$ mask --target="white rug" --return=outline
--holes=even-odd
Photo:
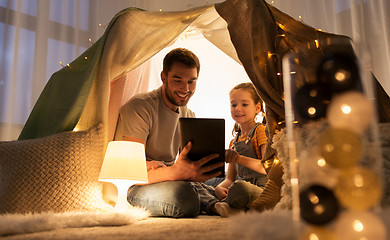
[[[113,211],[107,212],[76,212],[54,213],[49,212],[37,214],[10,214],[0,215],[0,237],[3,236],[39,232],[65,228],[76,228],[100,226],[117,226],[130,224],[142,219],[146,219],[149,215],[147,211],[137,208],[131,208],[124,212],[117,212]]]
[[[370,213],[378,217],[370,220],[377,220],[364,225],[364,231],[355,233],[347,227],[343,219],[345,220],[343,213],[330,224],[318,226],[310,225],[301,220],[297,222],[293,222],[292,214],[290,210],[275,209],[271,211],[266,211],[261,213],[255,212],[250,212],[229,218],[230,222],[229,228],[236,237],[239,233],[239,240],[306,240],[310,239],[325,240],[390,240],[390,208],[387,207],[380,210],[380,212]],[[308,235],[311,232],[317,234]],[[360,212],[363,216],[364,212]]]

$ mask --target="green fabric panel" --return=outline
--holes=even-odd
[[[95,43],[82,54],[67,66],[52,75],[37,101],[18,139],[30,139],[43,137],[55,134],[60,132],[73,130],[80,117],[90,92],[93,82],[97,75],[106,38],[110,29],[118,17],[129,11],[140,10],[136,8],[129,8],[123,10],[116,14],[107,27],[105,32],[96,43]]]

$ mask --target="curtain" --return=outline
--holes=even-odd
[[[94,6],[85,0],[77,1],[25,0],[0,0],[0,140],[12,140],[17,138],[34,105],[51,74],[59,70],[91,46],[89,39],[93,39],[98,32],[94,21]]]
[[[390,19],[390,1],[386,0],[318,0],[314,1],[310,0],[296,0],[292,1],[286,0],[275,0],[273,5],[293,17],[317,29],[337,34],[348,36],[352,39],[356,54],[361,61],[361,67],[373,73],[379,81],[387,93],[390,93],[390,29],[388,23]]]
[[[101,1],[79,0],[58,1],[52,0],[0,0],[0,140],[12,140],[17,138],[33,107],[51,75],[60,69],[64,68],[87,49],[103,34],[108,23],[113,16],[123,8],[133,6],[148,10],[183,10],[187,7],[195,7],[222,1],[180,1],[182,9],[177,9],[178,5],[171,1]],[[287,0],[272,1],[272,5],[306,24],[325,31],[345,35],[351,37],[354,43],[355,50],[359,57],[364,60],[364,67],[373,72],[387,93],[390,93],[390,40],[389,29],[387,24],[390,14],[390,2],[386,0]],[[225,92],[220,98],[226,98]]]

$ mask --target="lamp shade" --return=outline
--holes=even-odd
[[[112,141],[108,143],[108,145],[98,181],[104,181],[113,183],[124,180],[130,180],[134,183],[147,183],[148,179],[146,165],[145,149],[142,143],[126,141]]]

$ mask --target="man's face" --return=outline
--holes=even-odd
[[[194,93],[196,88],[196,84],[198,76],[197,69],[195,68],[189,68],[181,63],[174,63],[170,71],[166,75],[163,71],[161,74],[161,78],[163,82],[163,97],[164,101],[171,110],[176,111],[179,106],[185,106],[188,102],[191,97]]]

